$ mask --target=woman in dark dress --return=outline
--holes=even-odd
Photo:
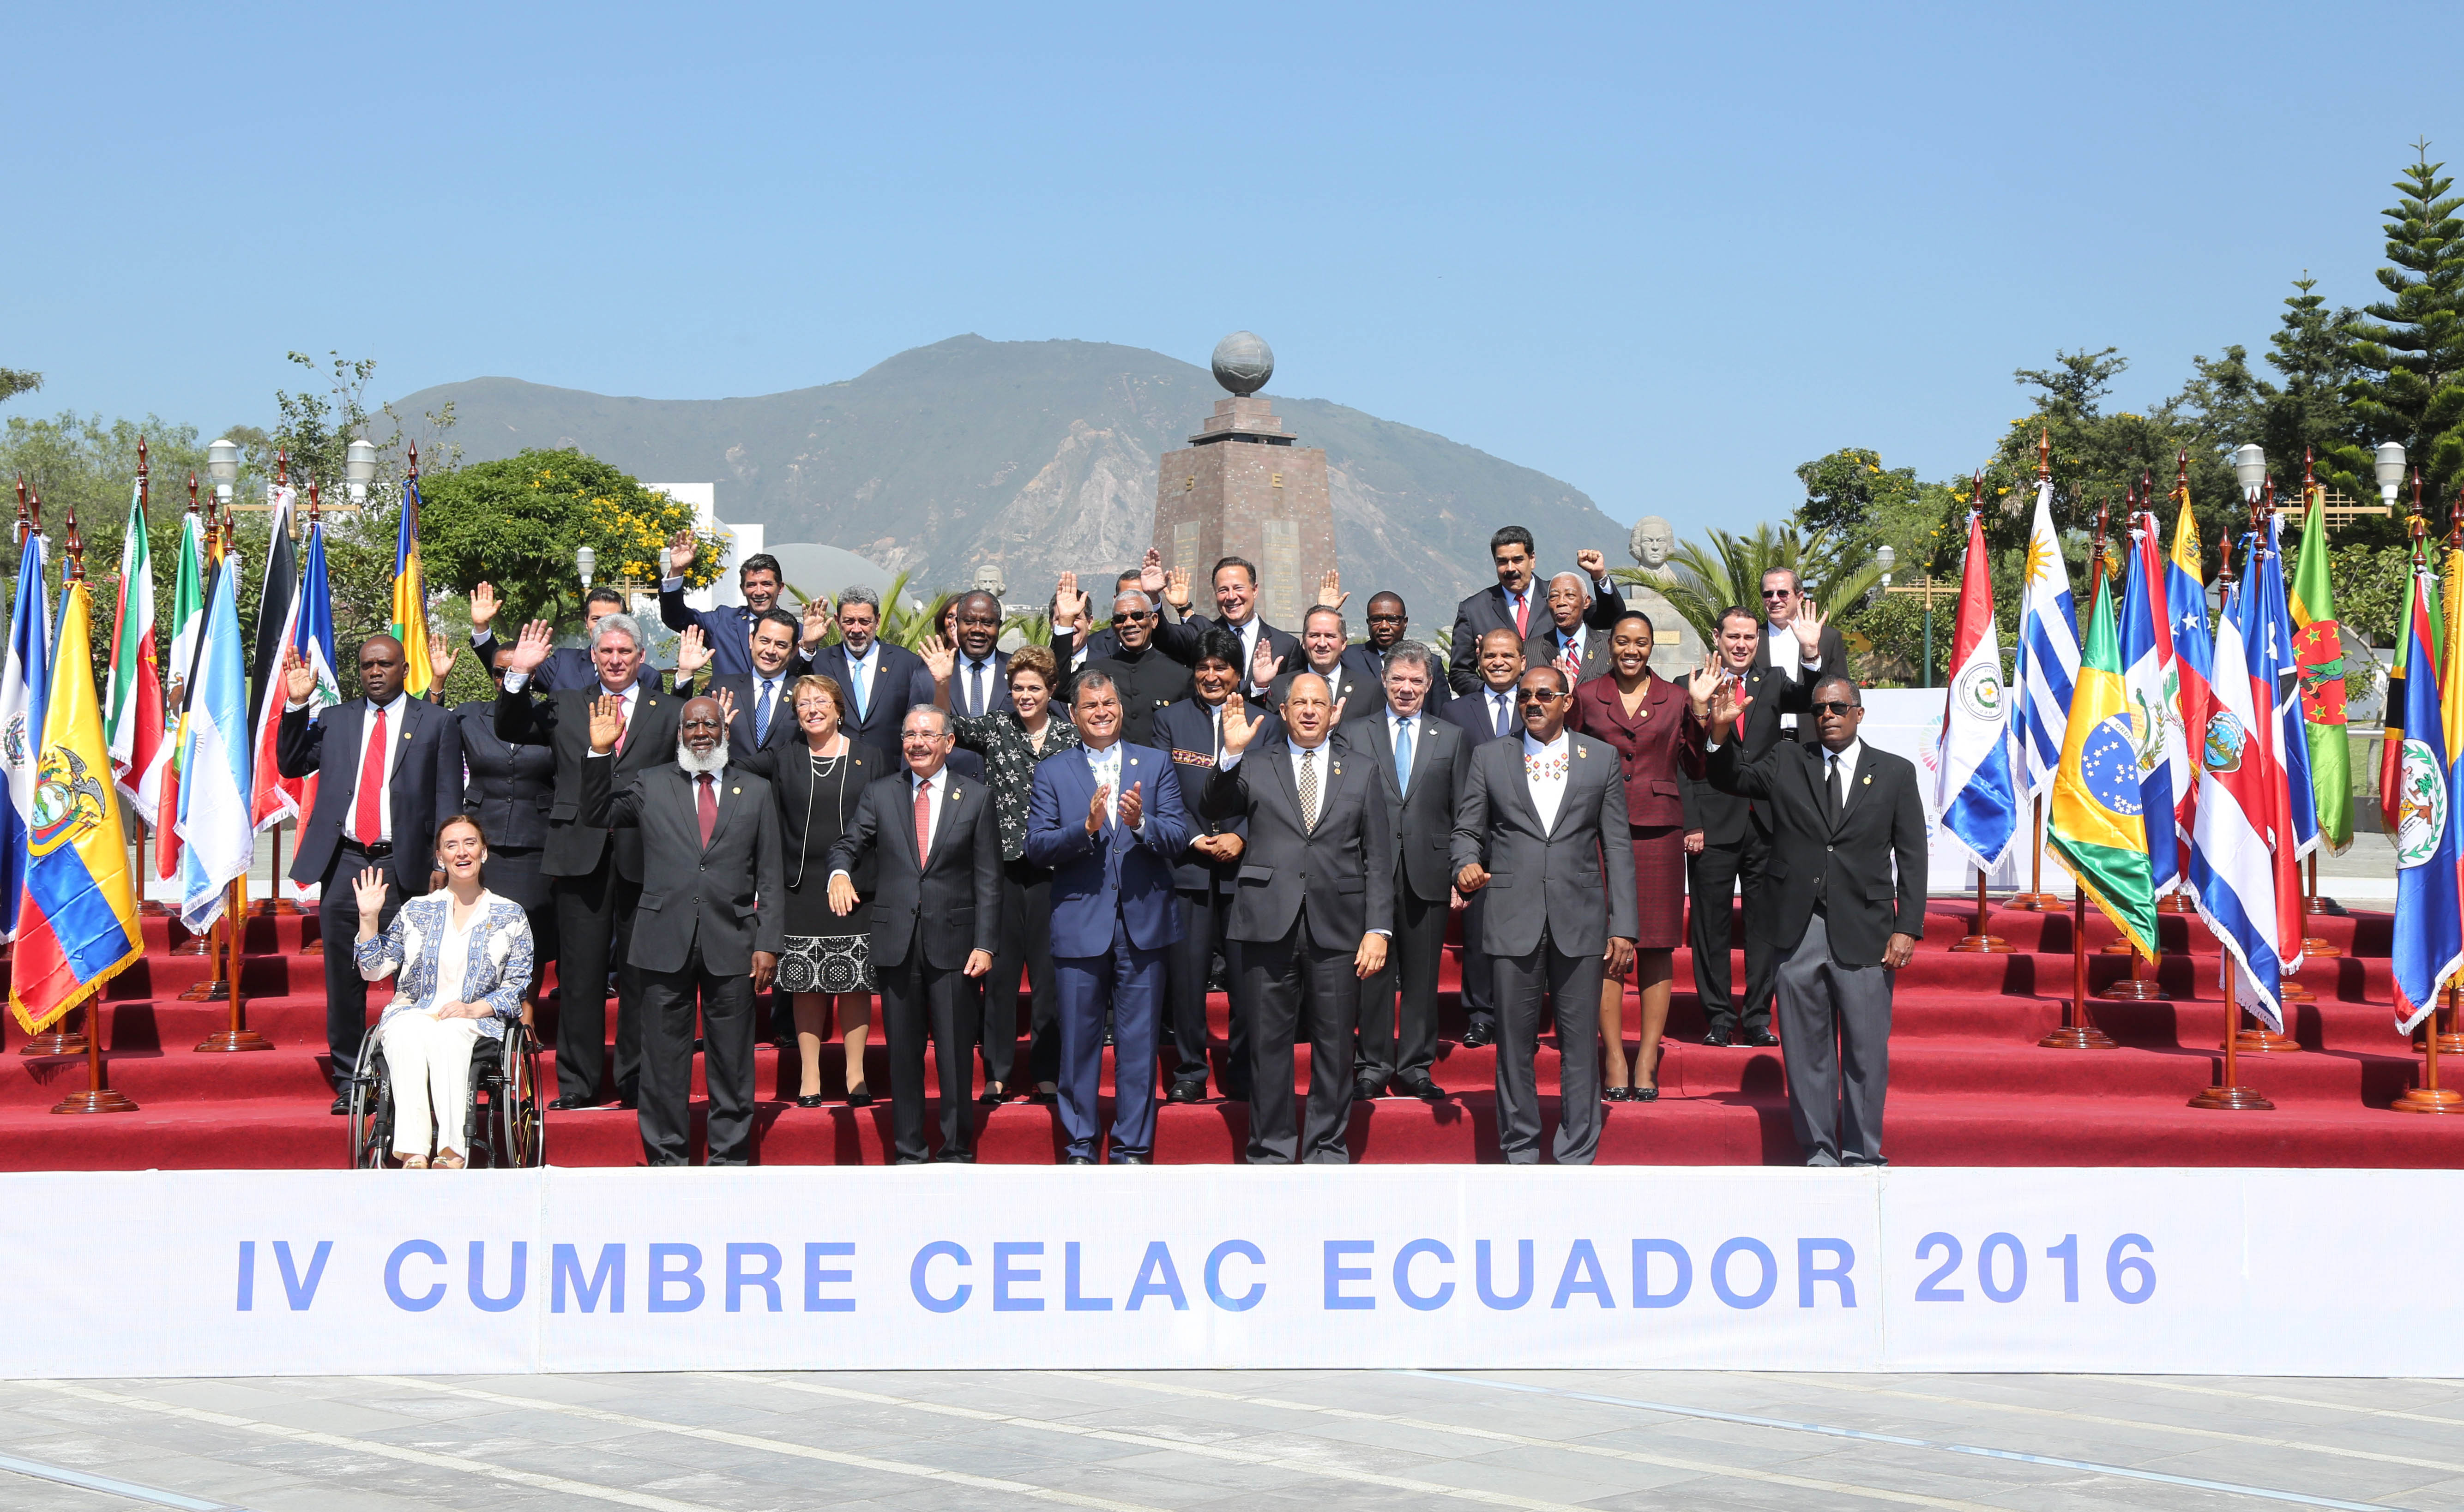
[[[1639,1041],[1629,1065],[1620,1030],[1624,983],[1614,976],[1603,981],[1600,1008],[1604,1101],[1656,1101],[1659,1050],[1670,1000],[1674,950],[1684,937],[1684,864],[1681,770],[1698,775],[1702,767],[1702,728],[1691,719],[1687,689],[1650,672],[1654,627],[1641,613],[1628,613],[1611,630],[1611,670],[1578,687],[1567,726],[1615,746],[1620,756],[1637,884],[1636,979],[1639,1000]]]
[[[1041,1095],[1056,1095],[1059,1063],[1058,999],[1050,946],[1050,873],[1024,860],[1024,837],[1035,766],[1042,760],[1082,744],[1075,728],[1051,701],[1058,667],[1050,648],[1029,645],[1011,653],[1006,677],[1015,710],[952,719],[957,743],[983,756],[1002,847],[1005,873],[1002,931],[994,971],[1014,986],[1022,958],[1031,986],[1029,1066]],[[980,1100],[988,1106],[1002,1101],[1011,1091],[1017,1041],[1014,1008],[1009,1022],[998,1026],[988,1011],[981,1041],[986,1085]],[[935,637],[918,649],[935,682],[935,704],[948,711],[956,654],[947,641]]]
[[[533,974],[523,992],[523,1022],[533,1023],[539,988],[547,964],[556,958],[558,943],[555,910],[541,865],[555,775],[554,752],[549,746],[509,743],[496,737],[495,698],[492,698],[467,701],[454,707],[467,773],[461,810],[479,820],[487,841],[481,886],[523,909],[533,939]],[[434,690],[440,694],[456,657],[450,641],[439,633],[430,635],[430,658]],[[490,661],[489,671],[501,690],[503,672]]]
[[[768,775],[781,813],[786,893],[783,924],[786,949],[779,960],[777,986],[792,995],[800,1065],[798,1107],[821,1107],[820,1050],[834,1012],[843,1045],[847,1103],[859,1107],[872,1102],[863,1075],[873,978],[869,957],[869,908],[835,915],[826,904],[827,856],[869,782],[899,770],[895,759],[875,748],[853,742],[842,730],[845,695],[838,682],[826,676],[809,673],[792,684],[791,698],[801,738],[775,749],[775,769]],[[875,881],[869,853],[851,877],[860,896],[869,900]]]

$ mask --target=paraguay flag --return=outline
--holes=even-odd
[[[2138,751],[2124,683],[2107,574],[2094,571],[2095,586],[2060,762],[2056,776],[2047,823],[2047,844],[2082,890],[2144,956],[2156,954],[2157,918],[2142,805]]]
[[[0,940],[13,934],[26,866],[52,660],[52,628],[44,581],[44,537],[39,531],[30,531],[24,538],[5,661],[0,661],[0,773],[6,776],[9,800],[0,816]]]
[[[2012,727],[2023,793],[2040,797],[2059,767],[2079,656],[2075,603],[2058,536],[2050,517],[2051,481],[2040,478],[2025,565],[2026,575],[2016,638],[2015,697],[2012,713]]]
[[[245,873],[253,857],[255,828],[250,814],[248,697],[244,646],[235,603],[240,558],[229,553],[207,586],[203,633],[184,727],[177,824],[183,847],[180,859],[181,918],[190,931],[203,934],[223,914],[227,884]]]
[[[415,471],[407,478],[398,527],[397,560],[393,583],[391,634],[401,643],[405,655],[406,675],[405,689],[411,697],[425,697],[434,678],[429,657],[426,590],[417,537],[420,503]]]
[[[2392,953],[2397,1027],[2408,1035],[2435,1007],[2440,990],[2464,962],[2464,915],[2459,915],[2457,784],[2464,768],[2451,770],[2444,733],[2429,577],[2415,572],[2406,635],[2409,674],[2403,684],[2406,708],[2400,732],[2391,719],[2389,739],[2400,739],[2397,824],[2394,833],[2398,870]]]
[[[2176,834],[2186,856],[2192,832],[2199,786],[2197,778],[2199,746],[2212,701],[2213,640],[2206,612],[2197,521],[2186,488],[2176,492],[2179,513],[2170,554],[2165,561],[2165,591],[2176,672],[2181,690],[2180,707],[2189,772],[2175,798]]]
[[[2248,642],[2257,594],[2237,585],[2217,623],[2210,712],[2200,746],[2200,783],[2189,871],[2199,910],[2222,949],[2221,983],[2238,1004],[2281,1032],[2280,984],[2289,960],[2298,965],[2300,943],[2299,892],[2279,888],[2290,873],[2289,858],[2280,878],[2276,850],[2288,826],[2271,674],[2252,665]],[[2293,928],[2288,941],[2283,925],[2289,904]]]
[[[1972,511],[1937,762],[1937,803],[1944,828],[1988,870],[2006,854],[2019,827],[2019,803],[2014,784],[2007,699],[2004,689],[1989,565],[1979,515]]]
[[[42,1033],[143,954],[136,893],[92,668],[71,655],[51,685],[12,959],[10,998],[12,1013],[29,1034]],[[58,623],[61,644],[83,650],[89,643],[91,610],[88,584],[74,576],[63,589]]]
[[[2123,674],[2139,764],[2141,800],[2153,885],[2160,893],[2178,881],[2182,859],[2172,821],[2178,796],[2190,785],[2190,772],[2166,594],[2165,573],[2154,538],[2155,517],[2146,514],[2132,517],[2145,528],[2132,530],[2123,609],[2119,627]]]

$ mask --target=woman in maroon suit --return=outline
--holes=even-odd
[[[1656,1101],[1658,1054],[1670,1000],[1674,949],[1684,936],[1684,851],[1680,773],[1702,771],[1702,728],[1691,719],[1687,689],[1649,671],[1655,630],[1639,612],[1622,616],[1611,629],[1611,671],[1583,683],[1576,690],[1567,726],[1614,746],[1620,755],[1637,878],[1638,928],[1635,967],[1639,1001],[1639,1043],[1630,1066],[1625,1055],[1620,1024],[1624,983],[1611,975],[1602,984],[1600,1014],[1604,1059],[1603,1098],[1608,1101]]]

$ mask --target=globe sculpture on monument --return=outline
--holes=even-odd
[[[1231,397],[1219,400],[1188,447],[1161,457],[1153,543],[1167,566],[1190,572],[1195,611],[1212,613],[1211,570],[1217,559],[1233,555],[1257,564],[1260,574],[1259,614],[1271,625],[1296,631],[1322,575],[1336,563],[1325,449],[1298,447],[1266,399],[1256,397],[1273,373],[1273,354],[1264,340],[1241,330],[1220,341],[1212,357],[1213,376]]]
[[[1628,606],[1644,614],[1651,621],[1655,632],[1651,669],[1664,678],[1681,682],[1701,665],[1705,647],[1699,632],[1653,583],[1672,583],[1673,574],[1666,564],[1677,544],[1674,530],[1666,519],[1654,515],[1638,520],[1629,536],[1629,553],[1650,583],[1627,583],[1622,590]]]

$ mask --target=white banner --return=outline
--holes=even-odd
[[[928,1168],[580,1170],[441,1174],[342,1172],[33,1173],[0,1176],[0,1266],[11,1297],[0,1375],[18,1377],[777,1369],[1434,1367],[2041,1371],[2386,1375],[2452,1373],[2464,1307],[2451,1276],[2464,1240],[2464,1172],[2105,1169],[1816,1171],[1748,1168]]]

